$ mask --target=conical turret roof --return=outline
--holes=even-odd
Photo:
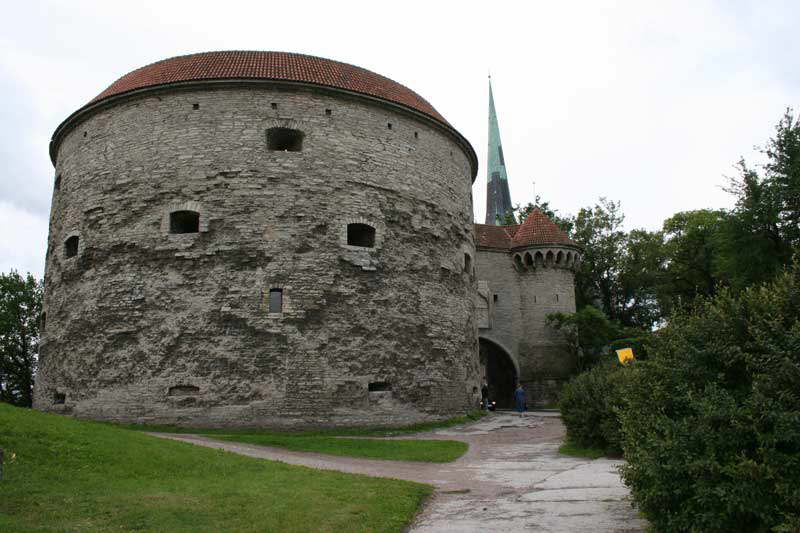
[[[524,222],[520,225],[511,242],[511,247],[514,248],[527,246],[548,245],[557,244],[573,246],[578,246],[575,242],[570,239],[565,232],[560,229],[553,221],[538,208],[536,208],[529,213]]]
[[[560,245],[581,248],[581,246],[572,240],[554,223],[542,212],[535,208],[521,225],[496,226],[492,225],[474,224],[476,245],[482,247],[508,250],[514,248],[530,246],[551,245]]]

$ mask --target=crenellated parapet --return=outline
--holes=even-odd
[[[519,272],[533,271],[544,268],[559,268],[571,270],[573,272],[577,270],[582,260],[582,255],[578,249],[572,247],[556,246],[547,246],[545,247],[534,247],[526,249],[512,250],[512,257],[515,269]]]

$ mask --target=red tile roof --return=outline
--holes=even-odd
[[[475,224],[476,245],[490,248],[507,249],[530,246],[545,245],[561,245],[577,247],[578,245],[573,241],[554,223],[543,213],[538,209],[534,209],[521,225],[501,226]]]
[[[512,242],[513,247],[550,244],[560,244],[576,246],[576,243],[570,239],[566,234],[539,209],[535,209],[528,214],[525,220],[516,233]]]
[[[477,174],[478,159],[468,140],[456,130],[423,98],[408,88],[383,76],[356,66],[327,59],[295,53],[262,51],[218,51],[181,56],[163,60],[133,71],[120,78],[91,101],[73,113],[58,126],[50,142],[50,156],[55,165],[59,145],[62,137],[77,121],[98,109],[98,105],[111,98],[144,89],[206,81],[230,81],[270,80],[319,86],[356,93],[395,104],[423,114],[446,128],[463,148],[470,162],[473,182]]]
[[[399,104],[423,113],[449,126],[447,122],[425,99],[406,87],[385,77],[356,66],[313,56],[283,52],[259,51],[217,51],[175,57],[154,63],[131,72],[120,78],[89,103],[95,103],[106,98],[138,89],[182,82],[206,80],[247,79],[281,80],[305,83],[342,89],[371,96]]]
[[[495,225],[474,224],[474,228],[476,243],[479,246],[502,249],[510,249],[512,240],[519,227],[518,225],[499,226]]]

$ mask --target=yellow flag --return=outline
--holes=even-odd
[[[624,365],[626,363],[630,360],[635,359],[634,354],[631,348],[622,348],[624,349],[616,350],[620,363]]]

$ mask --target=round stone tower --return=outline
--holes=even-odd
[[[213,52],[166,59],[125,75],[57,127],[49,150],[56,169],[46,264],[44,322],[34,407],[83,417],[118,421],[210,426],[402,424],[443,418],[466,412],[478,403],[478,354],[472,262],[475,256],[470,188],[478,166],[473,148],[426,100],[394,81],[351,65],[305,55],[271,52]]]
[[[574,372],[576,360],[562,333],[547,325],[547,315],[554,312],[572,313],[576,311],[574,274],[581,261],[581,248],[541,211],[535,208],[526,218],[514,235],[511,244],[514,266],[518,273],[519,286],[521,334],[518,350],[520,361],[520,380],[537,404],[545,404],[556,400],[561,386]]]

